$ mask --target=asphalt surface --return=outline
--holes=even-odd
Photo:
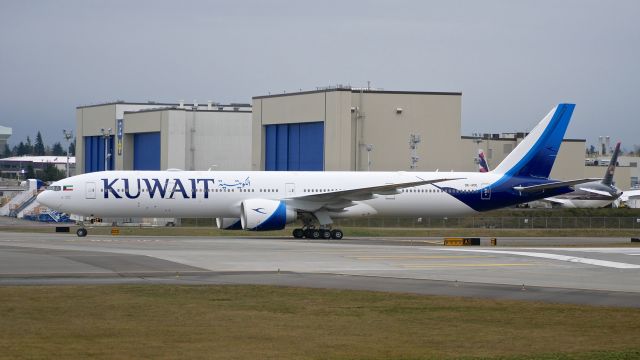
[[[628,238],[581,239],[577,238],[499,238],[499,247],[445,247],[437,244],[442,239],[347,239],[343,241],[318,241],[265,238],[124,237],[90,235],[81,239],[72,234],[43,234],[0,232],[0,285],[67,284],[255,284],[365,290],[441,295],[632,307],[640,307],[640,246],[632,246]]]

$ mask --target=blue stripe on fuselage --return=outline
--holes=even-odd
[[[492,185],[479,190],[463,192],[451,187],[433,185],[440,189],[468,206],[478,212],[493,210],[501,208],[563,194],[573,191],[570,187],[564,187],[529,193],[521,193],[512,188],[516,186],[531,186],[553,182],[545,179],[538,179],[511,177],[498,186]],[[486,199],[483,199],[483,192],[485,192]],[[489,192],[486,192],[488,188]]]

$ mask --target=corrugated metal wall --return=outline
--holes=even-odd
[[[265,170],[270,171],[322,171],[324,168],[324,122],[312,122],[310,123],[276,124],[265,126]]]
[[[133,168],[135,170],[160,170],[161,164],[161,151],[160,132],[150,132],[146,133],[138,133],[134,134],[134,145]]]
[[[108,147],[107,151],[112,155],[109,159],[107,168],[105,168],[105,139],[101,136],[84,136],[84,172],[87,173],[108,170],[113,170],[114,150],[114,136],[110,136],[108,142]]]

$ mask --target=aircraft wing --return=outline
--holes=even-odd
[[[515,190],[521,192],[534,192],[552,189],[571,186],[584,183],[602,180],[599,178],[584,178],[580,179],[565,181],[560,181],[549,183],[537,185],[529,186],[516,186],[512,188]]]
[[[322,208],[334,211],[339,210],[355,205],[353,201],[360,201],[372,199],[379,195],[393,195],[400,194],[401,189],[461,179],[463,178],[439,178],[437,179],[380,185],[376,186],[344,190],[305,195],[284,199],[285,202],[296,209],[306,211],[316,211]]]

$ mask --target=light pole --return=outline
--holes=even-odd
[[[105,171],[109,170],[108,166],[108,162],[111,155],[108,151],[108,143],[110,138],[112,134],[112,128],[108,128],[105,132],[105,128],[101,128],[101,132],[104,139],[104,151],[105,155],[104,164],[104,169]]]
[[[71,139],[73,138],[73,134],[72,130],[63,130],[63,134],[65,139],[68,143],[68,147],[66,163],[66,178],[70,177],[70,167],[69,163],[70,159],[70,151]]]

